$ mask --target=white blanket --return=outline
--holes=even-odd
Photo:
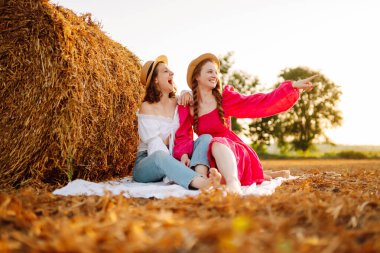
[[[107,191],[117,195],[122,193],[126,197],[145,198],[149,198],[153,197],[158,199],[162,199],[168,197],[174,197],[195,196],[199,194],[200,190],[187,190],[180,186],[175,184],[161,182],[153,183],[142,183],[134,182],[131,177],[127,177],[120,180],[97,183],[87,181],[79,179],[72,181],[62,188],[55,190],[52,194],[65,196],[74,195],[96,195],[100,196],[104,195]],[[290,176],[292,177],[285,179],[280,177],[269,181],[265,181],[260,185],[254,184],[250,186],[242,186],[243,195],[255,195],[257,196],[270,195],[275,192],[275,188],[281,185],[283,181],[287,180],[296,179],[297,177]]]

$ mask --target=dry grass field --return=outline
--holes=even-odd
[[[275,191],[274,195],[263,197],[250,197],[227,196],[221,191],[203,193],[197,197],[188,198],[148,199],[127,199],[121,196],[87,197],[82,196],[70,197],[55,196],[50,193],[52,189],[48,187],[41,189],[24,188],[0,193],[0,252],[279,252],[283,253],[292,252],[380,252],[380,160],[269,160],[263,162],[266,169],[290,169],[293,175],[300,175],[299,179],[286,182]]]

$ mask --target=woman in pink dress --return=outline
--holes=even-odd
[[[197,135],[211,134],[213,138],[209,145],[208,156],[210,163],[210,167],[217,167],[224,178],[228,192],[241,193],[241,186],[250,185],[254,183],[260,184],[265,180],[262,166],[256,152],[248,145],[243,142],[230,128],[230,117],[243,118],[259,118],[272,116],[290,109],[297,101],[300,93],[299,89],[312,89],[313,85],[309,82],[314,76],[298,81],[285,81],[277,88],[268,94],[260,93],[249,95],[243,95],[235,91],[231,85],[226,85],[223,90],[218,76],[220,65],[218,58],[212,54],[206,53],[193,60],[188,67],[187,82],[193,93],[194,104],[192,108],[184,107],[179,107],[179,113],[183,119],[176,134],[174,150],[174,156],[179,160],[186,154],[191,156],[192,126]]]

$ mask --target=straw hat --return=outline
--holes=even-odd
[[[205,53],[196,58],[197,59],[192,60],[188,67],[187,74],[187,82],[189,87],[192,88],[192,84],[191,80],[193,73],[195,69],[199,63],[206,59],[208,59],[217,64],[218,69],[220,69],[220,62],[218,58],[214,55],[210,53]]]
[[[158,63],[162,62],[166,64],[168,64],[168,60],[166,56],[164,55],[160,55],[153,61],[147,61],[143,66],[141,70],[140,79],[141,83],[145,86],[145,85],[150,83],[153,73]]]

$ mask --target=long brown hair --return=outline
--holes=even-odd
[[[154,81],[158,74],[158,65],[164,62],[159,62],[153,70],[150,70],[154,72],[153,73],[149,84],[147,85],[146,90],[145,96],[142,102],[155,103],[159,102],[162,96],[162,93],[158,88]],[[169,98],[174,98],[175,96],[175,91],[173,91],[169,93]],[[146,75],[149,75],[149,71],[148,74]]]
[[[198,130],[198,120],[199,108],[198,95],[199,97],[198,90],[198,83],[196,79],[196,78],[200,73],[203,66],[208,62],[213,62],[209,59],[204,59],[206,60],[201,61],[195,68],[193,72],[191,80],[194,104],[194,131],[197,132]],[[226,126],[224,115],[224,111],[222,107],[222,98],[221,89],[222,89],[220,80],[217,77],[217,84],[215,88],[213,88],[212,93],[216,100],[217,104],[218,114],[220,119],[224,126],[225,124]]]

